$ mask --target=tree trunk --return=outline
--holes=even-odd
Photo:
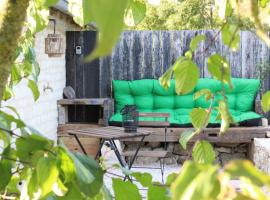
[[[0,104],[1,106],[1,101],[3,97],[3,93],[9,77],[11,70],[11,66],[14,61],[15,57],[15,52],[18,45],[18,42],[20,38],[24,24],[30,0],[6,0],[0,4],[7,4],[1,6],[0,31]]]

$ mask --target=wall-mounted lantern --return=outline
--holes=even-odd
[[[48,54],[49,57],[59,57],[64,53],[63,40],[63,39],[60,34],[55,34],[56,22],[56,20],[54,19],[50,19],[54,24],[54,30],[53,34],[48,34],[48,35],[45,39],[45,53]]]

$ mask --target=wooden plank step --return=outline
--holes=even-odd
[[[169,152],[164,150],[165,151],[139,151],[137,155],[139,157],[147,157],[162,158],[167,157]],[[135,151],[125,151],[121,154],[124,156],[130,157],[134,155],[135,153]]]

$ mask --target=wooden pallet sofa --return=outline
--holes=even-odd
[[[129,81],[117,80],[113,80],[113,89],[115,105],[115,111],[114,115],[110,117],[109,124],[116,126],[121,126],[122,118],[120,111],[125,105],[129,104],[136,105],[139,111],[143,113],[170,113],[169,121],[170,125],[168,129],[167,142],[178,142],[181,133],[188,128],[192,128],[189,114],[193,108],[208,108],[210,103],[203,96],[196,100],[193,99],[194,93],[202,89],[209,89],[215,93],[221,90],[221,83],[213,79],[207,78],[201,78],[192,92],[184,95],[177,95],[175,92],[175,81],[171,80],[170,88],[166,90],[160,86],[158,80],[149,79]],[[218,136],[220,121],[216,121],[217,112],[213,110],[208,127],[203,130],[202,134],[198,135],[190,141],[193,142],[199,139],[204,139],[214,143],[244,143],[251,144],[254,138],[265,138],[269,129],[267,126],[262,126],[262,118],[260,106],[260,102],[255,101],[260,85],[259,79],[248,79],[232,78],[233,90],[225,86],[230,112],[234,120],[238,125],[230,128],[229,132],[222,136]],[[146,129],[154,129],[155,133],[145,138],[146,142],[164,142],[164,128],[156,127],[146,127]],[[140,117],[138,121],[149,121],[148,126],[153,121],[162,119]],[[215,97],[214,106],[218,105],[218,101],[223,97],[218,93]],[[125,140],[128,141],[136,141],[136,139]]]

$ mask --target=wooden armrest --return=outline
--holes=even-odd
[[[264,114],[264,112],[263,112],[261,104],[261,100],[255,100],[255,112],[259,114]]]
[[[169,118],[170,116],[170,114],[168,113],[140,113],[139,111],[139,117],[160,117]]]

